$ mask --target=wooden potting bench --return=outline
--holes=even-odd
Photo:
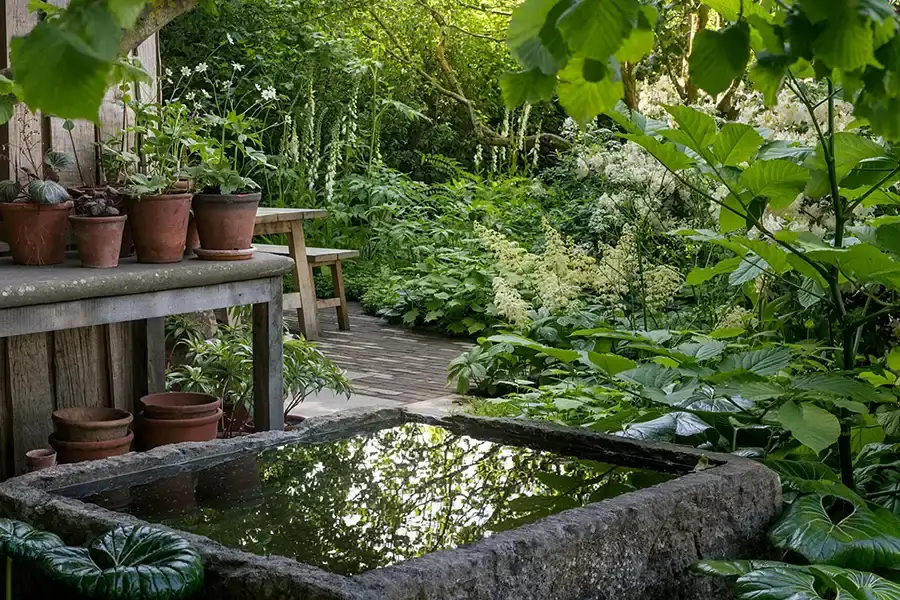
[[[165,390],[165,316],[253,304],[254,421],[258,431],[283,429],[282,342],[282,276],[292,270],[292,260],[260,252],[249,261],[215,262],[191,259],[175,264],[140,264],[125,258],[118,268],[102,270],[82,268],[76,258],[57,266],[31,267],[13,265],[10,258],[0,259],[0,466],[20,465],[25,451],[46,446],[47,435],[52,432],[51,413],[57,408],[73,406],[114,406],[133,411],[135,400],[149,392]],[[94,337],[91,332],[122,323],[131,324],[118,346],[110,339]],[[97,339],[104,349],[110,364],[85,364],[80,359]],[[84,337],[63,336],[76,328]],[[121,381],[131,382],[124,390]]]

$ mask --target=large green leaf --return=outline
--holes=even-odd
[[[40,559],[44,552],[57,547],[64,546],[64,542],[54,534],[37,529],[26,523],[20,521],[7,519],[0,519],[0,554],[15,560],[35,561]]]
[[[851,398],[859,402],[869,402],[879,399],[883,396],[871,385],[865,382],[835,374],[823,373],[814,373],[792,379],[791,385],[797,389],[813,391],[833,396],[841,396]]]
[[[720,363],[718,368],[720,372],[747,371],[763,376],[770,376],[785,368],[789,363],[793,352],[788,348],[770,347],[729,355]]]
[[[748,125],[737,123],[726,123],[716,136],[712,147],[715,155],[723,166],[737,167],[748,161],[758,153],[765,140],[754,128]]]
[[[556,77],[552,75],[545,75],[538,67],[531,70],[504,74],[500,79],[500,85],[505,104],[511,108],[527,103],[536,104],[543,100],[552,99],[556,84]]]
[[[700,285],[711,279],[723,274],[731,272],[737,268],[742,261],[742,257],[733,257],[728,259],[724,259],[718,263],[713,267],[703,268],[705,267],[696,267],[686,276],[685,283],[688,285]]]
[[[624,93],[622,80],[616,80],[610,70],[600,63],[584,56],[571,58],[559,75],[558,95],[560,102],[570,116],[583,126],[598,115],[614,108]],[[598,77],[599,69],[606,69],[602,76]]]
[[[634,368],[636,364],[633,360],[613,354],[607,353],[587,352],[587,357],[590,364],[598,368],[611,376]]]
[[[56,115],[63,118],[97,121],[100,106],[108,88],[109,74],[116,59],[122,30],[115,17],[103,3],[82,2],[60,19],[41,21],[27,36],[14,38],[10,45],[10,61],[14,66],[16,83],[20,86],[23,101],[33,110]]]
[[[86,597],[107,600],[171,600],[188,597],[201,589],[203,582],[203,565],[201,557],[184,539],[173,533],[146,527],[118,527],[93,542],[89,548],[60,547],[47,551],[42,560],[43,567],[50,576]]]
[[[881,145],[867,138],[848,132],[836,132],[834,136],[834,151],[835,169],[838,182],[842,182],[846,177],[864,161],[885,156],[885,150]],[[815,170],[806,187],[806,193],[812,197],[818,198],[830,193],[830,187],[824,149],[821,142],[817,147],[813,160]]]
[[[572,0],[526,0],[515,8],[510,19],[507,42],[514,56],[528,69],[536,68],[546,75],[554,75],[566,63],[568,52],[565,42],[556,26],[556,21],[572,4]]]
[[[785,159],[774,159],[776,160],[756,161],[741,174],[741,181],[756,197],[768,197],[771,208],[778,210],[785,208],[793,202],[803,189],[809,179],[809,171],[793,162]]]
[[[552,346],[548,346],[521,336],[508,334],[490,336],[487,341],[497,344],[509,344],[513,346],[528,348],[537,352],[551,357],[565,363],[571,363],[577,360],[581,357],[581,353],[576,350],[556,348]]]
[[[687,106],[679,105],[668,105],[664,108],[673,118],[680,128],[673,130],[666,130],[659,132],[665,137],[676,143],[689,148],[709,162],[712,162],[713,155],[709,148],[716,138],[717,130],[715,120],[707,114]]]
[[[701,89],[714,96],[726,90],[734,80],[743,75],[750,57],[750,29],[746,22],[742,21],[727,27],[722,32],[705,29],[696,35],[689,61],[690,79]]]
[[[639,4],[637,0],[580,0],[569,8],[557,21],[557,25],[570,49],[574,52],[605,63],[619,48],[631,32],[632,25],[637,19]]]
[[[770,538],[777,547],[798,553],[813,563],[820,563],[870,571],[875,569],[896,567],[900,562],[900,521],[883,509],[872,511],[863,504],[845,503],[842,508],[850,513],[832,517],[826,508],[827,497],[808,495],[794,501],[770,532]]]
[[[788,430],[799,441],[817,453],[819,453],[836,443],[840,434],[840,424],[836,417],[828,411],[808,402],[797,405],[792,401],[788,401],[779,408],[778,417],[783,427]]]

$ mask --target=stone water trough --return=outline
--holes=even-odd
[[[729,597],[721,581],[690,573],[689,566],[698,559],[760,556],[766,528],[779,512],[781,493],[777,475],[744,458],[602,435],[588,430],[518,420],[465,417],[434,418],[394,409],[354,411],[306,420],[293,431],[271,432],[199,444],[182,444],[89,463],[67,465],[10,480],[0,486],[0,512],[58,534],[71,544],[81,544],[116,525],[149,523],[179,531],[203,554],[206,570],[204,597],[211,599],[404,600],[715,600]]]

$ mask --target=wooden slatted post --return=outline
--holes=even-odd
[[[284,429],[283,364],[283,329],[282,288],[281,277],[270,279],[273,297],[270,302],[253,305],[253,362],[254,384],[254,423],[257,431],[280,430]]]

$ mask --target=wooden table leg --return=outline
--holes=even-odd
[[[253,305],[253,361],[254,383],[254,423],[257,431],[284,430],[283,365],[283,318],[281,277],[270,279],[272,290],[272,299],[268,302]]]
[[[288,235],[288,243],[291,257],[295,263],[293,271],[295,285],[300,295],[302,306],[298,311],[298,318],[301,331],[308,340],[315,340],[319,338],[318,317],[315,289],[308,266],[306,252],[305,239],[302,221],[292,221],[290,231]]]
[[[150,393],[165,392],[165,317],[138,320],[132,323],[133,337],[133,402]]]

